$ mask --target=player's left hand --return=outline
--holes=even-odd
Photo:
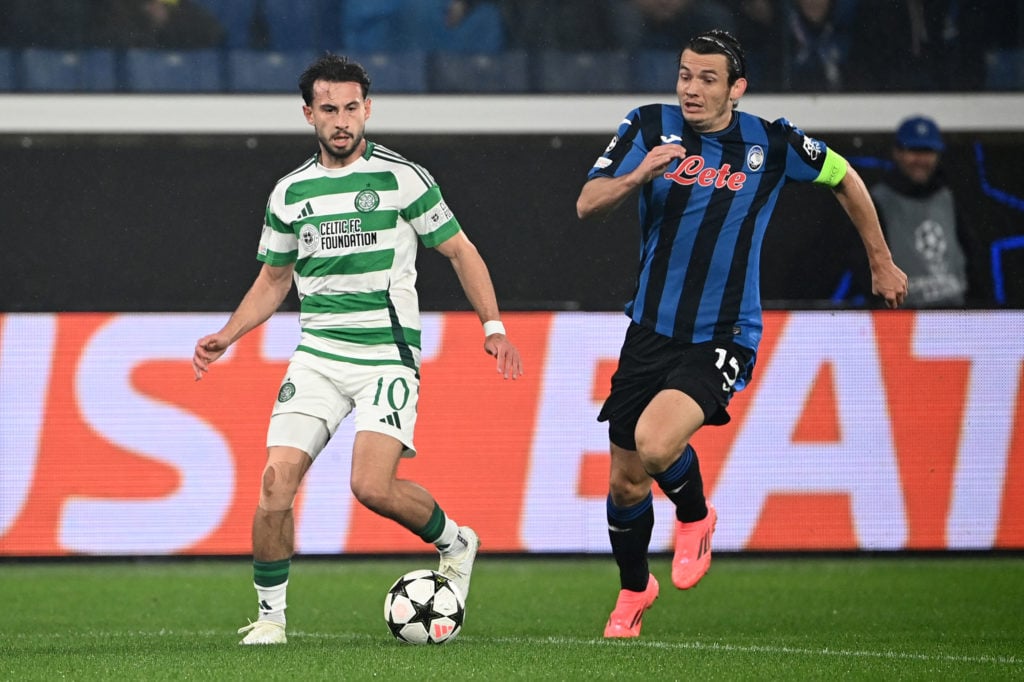
[[[872,289],[873,293],[883,298],[889,308],[896,308],[903,304],[908,291],[908,280],[907,275],[891,261],[876,269],[872,268]]]
[[[487,353],[497,358],[497,371],[502,374],[505,379],[516,379],[523,374],[522,361],[518,350],[504,334],[496,333],[489,336],[485,339],[484,348]]]

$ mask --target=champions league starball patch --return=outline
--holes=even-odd
[[[366,213],[374,211],[379,206],[380,200],[379,195],[373,189],[366,189],[359,192],[355,198],[355,207],[359,212]]]
[[[280,388],[277,400],[282,403],[288,401],[295,395],[296,391],[294,384],[287,380]]]

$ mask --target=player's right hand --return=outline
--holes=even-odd
[[[648,182],[664,174],[673,161],[685,158],[687,149],[678,144],[662,144],[650,150],[636,170],[644,174],[644,182]]]
[[[196,381],[201,380],[204,373],[209,371],[209,364],[217,360],[227,349],[229,344],[218,334],[211,334],[203,337],[197,341],[194,351],[192,362]]]

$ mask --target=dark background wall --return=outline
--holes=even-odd
[[[124,135],[34,136],[0,135],[3,181],[0,185],[4,240],[1,256],[0,311],[232,311],[260,267],[255,258],[266,198],[276,179],[300,164],[314,150],[312,136],[228,136]],[[583,223],[575,217],[575,200],[590,165],[608,143],[607,135],[552,136],[548,135],[374,135],[369,136],[425,166],[434,174],[454,212],[489,264],[504,309],[618,310],[631,294],[638,240],[634,202],[630,201],[608,220]],[[844,255],[855,243],[855,231],[827,189],[794,185],[784,190],[763,249],[762,293],[768,307],[820,307],[828,303],[846,268]],[[973,266],[991,283],[988,247],[994,240],[1024,234],[1024,183],[1019,170],[1024,134],[949,134],[946,162],[963,211],[984,248]],[[452,270],[439,254],[424,251],[419,258],[421,303],[426,310],[455,310],[467,307]],[[869,183],[879,175],[875,162],[888,156],[889,135],[829,134],[820,136],[855,163]],[[1024,247],[1004,255],[1006,306],[1024,307]],[[285,305],[295,309],[294,296]]]

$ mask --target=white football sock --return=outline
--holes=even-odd
[[[286,607],[286,592],[288,580],[281,584],[270,587],[255,585],[258,596],[259,620],[268,620],[282,624],[286,623],[285,611]]]
[[[441,534],[434,543],[442,554],[447,554],[450,550],[460,551],[465,546],[460,543],[453,547],[458,536],[459,526],[452,519],[446,516],[445,526]]]

